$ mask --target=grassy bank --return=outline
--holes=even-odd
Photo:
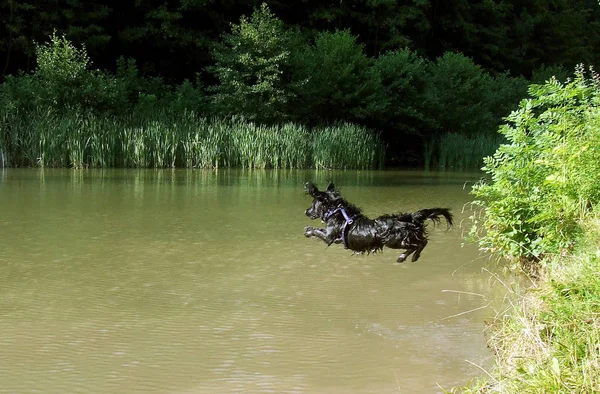
[[[0,117],[0,149],[4,154],[7,166],[24,167],[68,167],[79,168],[96,167],[100,168],[111,167],[159,168],[168,167],[211,168],[230,167],[253,168],[311,168],[364,169],[381,167],[383,163],[384,147],[378,136],[363,127],[347,124],[312,129],[291,123],[274,126],[263,126],[240,118],[210,119],[199,117],[192,113],[163,113],[109,117],[69,112],[58,114],[51,111],[39,111],[22,115],[6,114]]]
[[[506,310],[499,314],[487,330],[489,334],[488,344],[497,356],[496,368],[483,378],[474,382],[467,388],[455,389],[454,392],[479,393],[600,393],[600,219],[594,218],[585,223],[585,238],[571,256],[552,259],[534,286],[519,294],[512,294],[509,298],[515,300]]]

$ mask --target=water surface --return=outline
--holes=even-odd
[[[128,170],[33,170],[11,169],[0,173],[0,393],[60,392],[129,393],[437,393],[482,374],[472,363],[488,368],[492,357],[484,343],[483,320],[494,313],[485,306],[497,291],[483,267],[489,265],[472,244],[463,247],[461,223],[471,212],[461,213],[476,174],[385,171],[379,172]],[[303,226],[316,224],[302,214],[312,200],[303,193],[303,183],[310,179],[323,188],[331,178],[349,201],[361,206],[367,216],[437,206],[452,207],[458,225],[451,232],[431,228],[430,241],[417,263],[394,263],[400,252],[388,249],[377,255],[355,256],[338,245],[328,248],[320,241],[303,237]]]

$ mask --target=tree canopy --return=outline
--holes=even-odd
[[[509,72],[513,75],[530,76],[538,67],[560,65],[572,69],[576,63],[596,64],[599,56],[597,49],[600,42],[600,8],[596,0],[459,0],[450,2],[441,0],[373,0],[321,1],[311,0],[287,2],[278,0],[266,2],[271,12],[289,28],[297,28],[306,37],[348,30],[363,47],[366,56],[375,57],[385,52],[407,48],[432,61],[447,52],[458,52],[473,59],[475,63],[493,72]],[[29,71],[34,68],[35,43],[44,41],[55,30],[77,45],[85,44],[89,55],[96,67],[113,69],[119,56],[137,59],[141,72],[178,82],[194,78],[196,73],[215,63],[210,48],[244,15],[249,15],[262,4],[257,0],[232,0],[215,2],[206,0],[157,0],[117,2],[70,0],[0,0],[0,79],[19,70]],[[204,82],[211,84],[214,80],[212,75],[203,75]]]

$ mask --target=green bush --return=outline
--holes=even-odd
[[[90,110],[101,113],[126,111],[127,100],[124,86],[117,78],[105,72],[90,70],[91,63],[84,48],[79,49],[73,46],[64,36],[59,38],[53,33],[48,42],[37,46],[36,52],[37,58],[37,66],[33,74],[22,74],[15,76],[8,76],[0,88],[0,105],[4,111],[30,112],[39,109],[51,109],[57,111],[80,109]]]
[[[89,69],[91,62],[84,48],[78,49],[72,45],[64,36],[58,37],[55,32],[50,37],[50,41],[44,44],[38,45],[36,50],[37,62],[36,75],[40,77],[52,90],[57,90],[57,85],[66,84],[79,84],[87,78],[89,74]],[[66,93],[72,93],[67,91]]]
[[[501,122],[520,101],[527,96],[527,81],[521,77],[512,77],[506,73],[492,76],[463,55],[454,53],[447,53],[433,63],[427,63],[427,73],[423,78],[425,88],[416,92],[415,111],[419,116],[418,130],[425,141],[424,157],[425,165],[436,165],[444,167],[465,168],[473,167],[482,162],[483,157],[496,149],[501,140],[495,133]]]
[[[484,170],[492,177],[489,181],[477,183],[472,192],[476,196],[475,205],[485,209],[485,218],[475,220],[471,235],[476,236],[482,248],[496,252],[515,261],[539,261],[549,254],[556,254],[570,249],[579,231],[579,219],[600,201],[600,111],[598,107],[600,100],[597,74],[587,79],[582,69],[578,69],[573,80],[565,84],[553,79],[542,85],[531,85],[529,92],[532,98],[523,100],[518,109],[507,118],[508,123],[499,129],[509,142],[501,146],[492,157],[486,157]]]
[[[37,60],[37,67],[33,75],[37,86],[34,90],[37,95],[37,104],[42,107],[53,108],[59,110],[77,108],[92,109],[100,112],[122,107],[125,103],[122,87],[113,76],[99,71],[90,70],[91,63],[84,47],[79,49],[63,36],[58,38],[54,32],[50,37],[49,42],[37,46],[36,52]]]
[[[489,136],[495,134],[503,119],[513,111],[519,104],[521,100],[527,97],[529,84],[530,82],[523,77],[512,77],[507,73],[503,73],[494,76],[487,87],[486,96],[488,105],[487,109],[492,115],[493,121],[491,124],[491,128],[484,131]]]

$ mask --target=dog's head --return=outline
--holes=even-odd
[[[336,206],[341,197],[340,193],[335,188],[334,184],[330,182],[325,191],[319,191],[316,185],[311,182],[306,182],[305,187],[305,192],[313,197],[312,205],[305,211],[305,215],[314,220],[315,219],[319,218],[324,221],[327,213],[329,211]]]

